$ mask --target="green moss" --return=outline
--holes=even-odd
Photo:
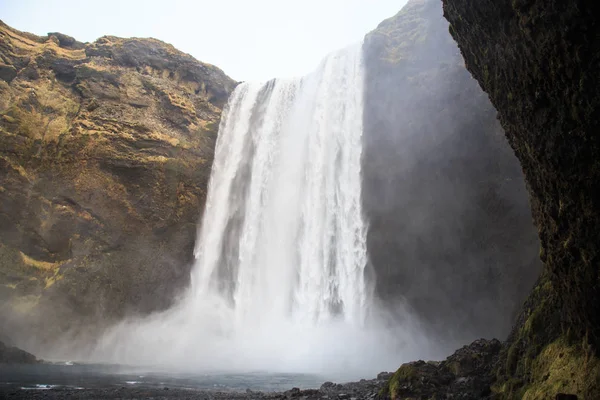
[[[540,246],[539,251],[539,256],[540,260],[544,260],[546,254],[545,250],[543,246]]]
[[[17,120],[13,117],[8,115],[2,115],[2,119],[7,122],[10,123],[15,123],[16,121]]]
[[[413,365],[409,364],[403,364],[394,374],[386,384],[379,392],[379,397],[383,398],[388,397],[393,400],[397,398],[402,383],[411,381],[418,378],[419,372]]]
[[[504,381],[500,387],[493,387],[492,392],[499,398],[513,398],[518,399],[522,398],[522,397],[525,392],[524,382],[520,379],[513,378],[508,380]]]
[[[519,349],[517,343],[513,343],[509,348],[506,360],[505,366],[506,372],[508,375],[512,375],[516,370],[519,356]]]
[[[218,132],[220,122],[218,121],[214,122],[209,122],[205,124],[204,130],[208,132]]]
[[[9,116],[17,126],[17,133],[25,137],[34,138],[42,137],[49,120],[35,110],[28,111],[14,106],[9,109]]]
[[[525,389],[523,400],[546,399],[553,398],[558,393],[568,393],[575,394],[583,398],[600,398],[600,361],[589,352],[581,345],[571,345],[564,336],[545,347],[543,351],[533,361],[531,365],[531,380]]]
[[[389,382],[381,388],[378,393],[378,398],[385,398],[388,396],[389,392]]]
[[[496,371],[497,381],[492,389],[499,399],[553,399],[557,393],[572,393],[585,398],[600,398],[600,363],[586,343],[575,343],[569,339],[568,333],[562,333],[557,319],[558,301],[553,285],[546,275],[540,281],[533,290],[523,315],[520,317],[522,321],[509,340],[510,346],[505,350],[503,366]]]
[[[489,82],[490,76],[489,69],[487,65],[485,65],[483,69],[483,78],[485,83],[487,84]]]

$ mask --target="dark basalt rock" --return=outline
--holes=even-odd
[[[578,395],[560,393],[556,395],[555,400],[578,400]]]
[[[393,375],[393,372],[381,372],[377,375],[377,379],[380,380],[386,380],[390,379]]]
[[[442,362],[431,362],[419,361],[403,364],[379,393],[379,398],[384,399],[431,399],[447,399],[456,398],[472,400],[487,399],[491,394],[491,385],[494,380],[493,372],[501,346],[498,340],[489,340],[480,339],[467,346],[463,347]]]
[[[600,398],[600,371],[598,357],[600,353],[600,179],[600,66],[600,12],[595,1],[587,0],[568,2],[556,0],[444,0],[445,15],[451,25],[450,32],[459,44],[468,69],[487,93],[497,110],[507,137],[522,166],[531,198],[532,212],[541,242],[540,256],[545,265],[545,272],[528,301],[503,351],[498,372],[497,394],[503,398],[555,398],[558,386],[562,393],[572,393],[585,398]]]

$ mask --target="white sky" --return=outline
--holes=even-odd
[[[217,65],[235,80],[265,80],[270,78],[303,75],[313,70],[327,53],[358,41],[383,20],[396,14],[407,0],[168,0],[0,0],[0,19],[14,28],[40,35],[56,31],[70,35],[81,41],[93,41],[104,34],[125,37],[153,37],[167,42],[202,61]]]

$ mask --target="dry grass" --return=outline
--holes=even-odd
[[[32,181],[32,178],[22,166],[18,164],[15,164],[11,159],[6,156],[0,156],[0,159],[4,160],[11,168],[21,176],[28,180],[28,181]]]
[[[36,268],[36,269],[44,271],[55,271],[67,261],[55,262],[54,263],[37,260],[33,258],[28,256],[22,252],[19,252],[23,263],[27,266]]]
[[[51,40],[49,40],[45,37],[41,37],[15,30],[4,25],[0,25],[0,35],[4,36],[3,39],[10,42],[14,54],[20,54],[20,55],[29,53],[35,55],[48,51],[53,53],[58,56],[73,60],[78,60],[83,59],[86,57],[84,49],[68,49],[62,48],[57,44]]]

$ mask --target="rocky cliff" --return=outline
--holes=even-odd
[[[397,15],[381,23],[365,40],[366,89],[363,203],[369,220],[368,245],[370,260],[376,272],[378,293],[392,308],[399,302],[406,302],[449,350],[479,337],[505,337],[525,297],[539,274],[538,243],[533,225],[521,168],[507,143],[493,107],[487,97],[466,69],[457,46],[448,32],[448,23],[443,19],[441,2],[437,0],[411,0]]]
[[[451,23],[450,31],[459,44],[468,69],[487,93],[497,110],[507,137],[523,168],[531,198],[532,211],[541,242],[540,254],[545,266],[545,272],[529,299],[506,345],[497,370],[496,392],[500,398],[549,399],[561,392],[587,399],[600,399],[600,288],[598,243],[600,220],[600,139],[599,132],[600,84],[600,31],[598,7],[594,1],[516,0],[444,0],[445,16]]]
[[[3,334],[14,337],[28,316],[39,322],[44,329],[34,330],[45,339],[84,322],[91,329],[129,313],[143,313],[167,307],[179,289],[187,283],[197,222],[204,202],[221,111],[236,83],[216,67],[200,62],[165,43],[152,39],[125,39],[107,36],[85,44],[57,32],[41,37],[17,31],[0,22],[0,292]]]

